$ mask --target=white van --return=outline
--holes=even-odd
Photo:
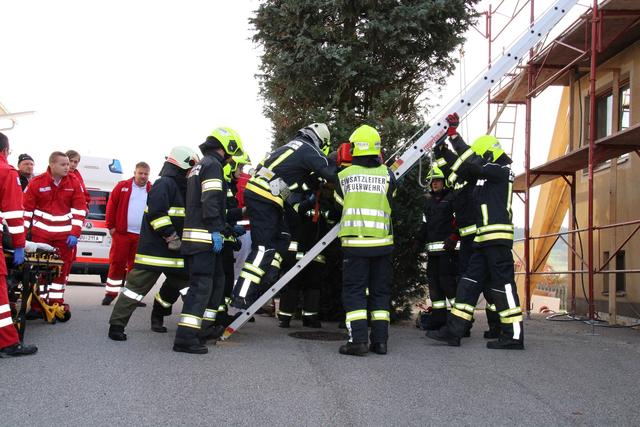
[[[77,246],[77,256],[70,272],[74,274],[93,274],[100,275],[102,284],[106,282],[109,265],[109,254],[111,243],[111,237],[106,226],[106,207],[111,192],[115,185],[123,179],[122,165],[118,159],[83,156],[78,167],[87,188],[91,196],[89,211],[85,220]]]

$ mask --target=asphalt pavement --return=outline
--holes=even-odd
[[[114,342],[107,338],[107,322],[112,308],[100,306],[103,290],[96,286],[68,286],[66,297],[73,310],[70,322],[48,325],[41,321],[29,321],[25,341],[40,347],[36,356],[0,360],[0,426],[111,426],[140,425],[148,426],[261,425],[294,426],[337,425],[640,425],[640,406],[637,401],[640,388],[640,331],[629,329],[594,329],[580,322],[552,322],[539,315],[525,323],[526,351],[498,351],[486,349],[482,333],[485,325],[480,314],[471,335],[460,348],[448,347],[424,338],[424,334],[409,323],[391,327],[388,356],[370,354],[362,358],[339,355],[337,351],[341,342],[300,340],[287,334],[303,330],[298,320],[289,331],[277,328],[275,318],[259,317],[226,341],[210,346],[208,355],[190,355],[171,351],[178,315],[167,318],[168,334],[157,334],[148,329],[153,291],[145,298],[149,307],[137,309],[132,318],[126,342]],[[335,323],[325,323],[323,332],[340,332]]]

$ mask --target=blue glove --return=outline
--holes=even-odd
[[[69,235],[66,241],[68,248],[72,248],[76,246],[78,241],[78,238],[72,235]]]
[[[242,235],[246,234],[246,229],[241,225],[234,225],[233,228],[234,233],[238,236],[242,236]]]
[[[13,260],[13,264],[14,266],[18,266],[22,264],[24,262],[25,258],[25,249],[23,248],[16,248],[15,250],[14,248]]]
[[[220,253],[223,247],[223,242],[224,244],[223,238],[220,232],[214,231],[212,234],[213,252],[216,253]]]

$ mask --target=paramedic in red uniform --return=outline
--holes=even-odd
[[[73,261],[73,252],[78,240],[86,213],[87,204],[82,187],[78,180],[70,176],[69,158],[64,153],[57,151],[50,155],[47,171],[31,180],[24,193],[24,208],[25,228],[31,231],[31,240],[38,243],[46,243],[56,248],[64,264],[60,275],[53,279],[46,292],[40,292],[50,306],[56,304],[64,308],[64,318],[57,319],[66,321],[70,318],[69,306],[64,303],[64,293],[68,275]],[[41,307],[32,306],[33,312],[41,311]]]
[[[149,180],[150,168],[146,162],[140,162],[135,167],[134,176],[127,180],[120,181],[114,188],[108,200],[106,211],[106,224],[112,239],[109,257],[109,268],[105,290],[105,295],[101,305],[109,305],[118,295],[124,283],[125,276],[133,267],[139,239],[141,224],[147,201],[147,195],[151,187]]]
[[[14,249],[13,264],[18,265],[24,262],[25,231],[23,218],[22,191],[17,171],[7,163],[7,157],[10,151],[8,138],[0,132],[0,217],[7,222],[7,230],[11,237]],[[0,358],[13,357],[34,354],[38,349],[34,346],[24,346],[20,343],[18,334],[13,322],[8,297],[6,279],[7,269],[2,249],[2,237],[0,233]]]
[[[77,168],[80,162],[81,158],[80,154],[74,150],[69,150],[64,153],[69,159],[69,175],[77,179],[81,187],[87,206],[87,211],[91,200],[90,194],[86,187],[82,176]]]

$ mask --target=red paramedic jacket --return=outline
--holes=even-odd
[[[128,207],[134,179],[133,177],[129,179],[121,181],[116,185],[110,194],[106,209],[106,225],[108,229],[115,228],[117,233],[127,233],[128,225]],[[146,186],[147,194],[151,188],[151,183],[147,182]]]
[[[23,217],[22,194],[18,173],[12,166],[8,164],[6,158],[0,154],[0,215],[7,223],[7,229],[12,238],[12,243],[14,248],[23,248],[25,245],[25,231]],[[6,275],[7,271],[4,254],[2,256],[2,236],[0,233],[0,275]]]
[[[34,241],[40,239],[45,241],[64,240],[70,235],[79,237],[86,213],[86,201],[82,187],[78,180],[72,176],[63,177],[57,186],[55,185],[49,167],[46,172],[32,179],[25,190],[24,197],[24,224],[27,230],[30,228]]]

